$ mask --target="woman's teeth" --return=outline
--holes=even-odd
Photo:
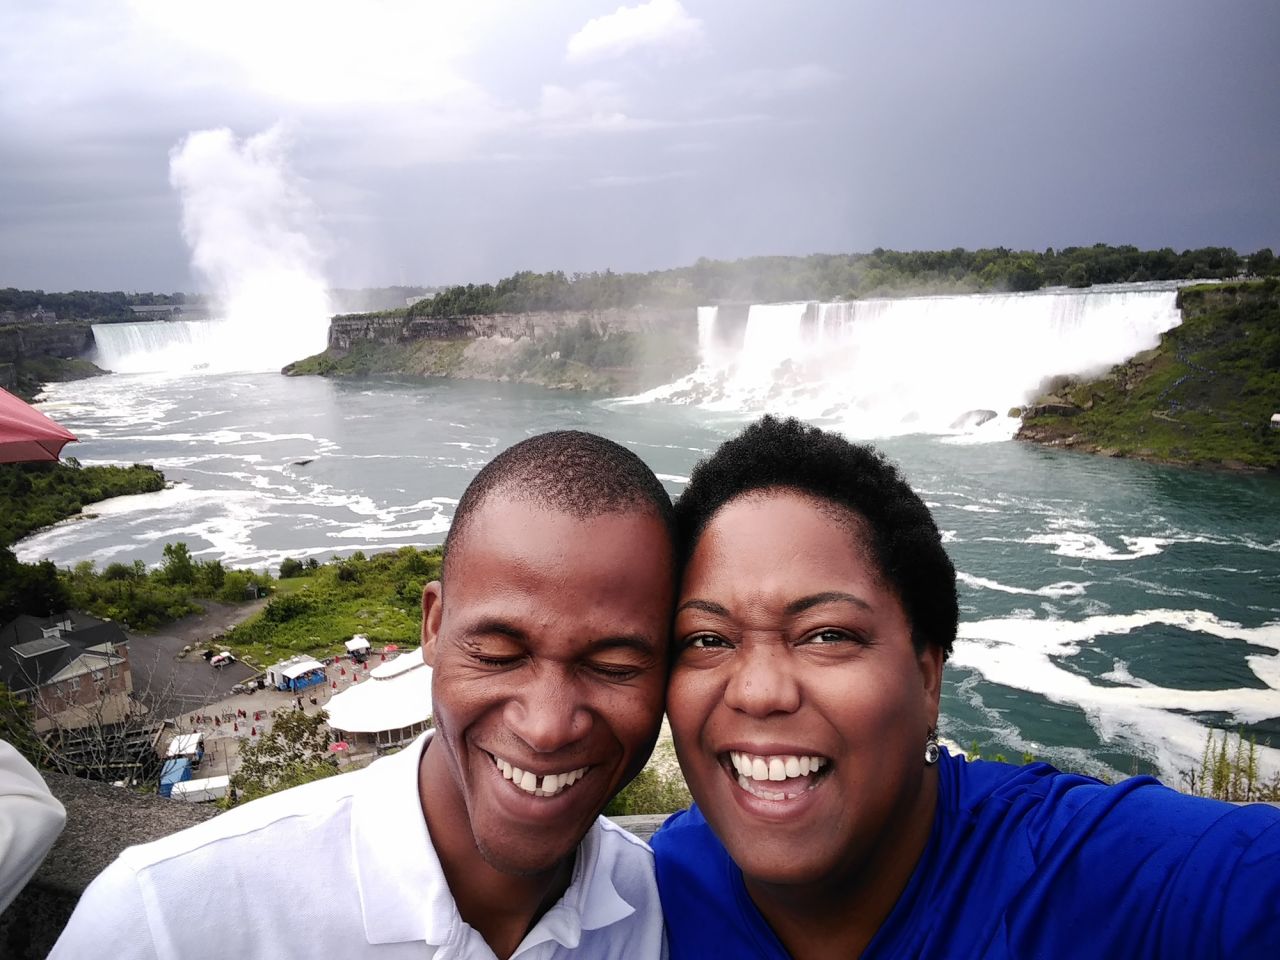
[[[766,757],[731,751],[729,757],[738,776],[738,785],[755,796],[770,800],[792,799],[813,786],[814,782],[808,778],[828,763],[827,758],[819,756],[776,756]],[[764,783],[778,783],[781,789],[768,789]]]
[[[553,797],[583,777],[589,768],[585,767],[558,774],[548,774],[540,777],[532,772],[521,769],[496,756],[491,755],[496,765],[504,777],[526,792],[536,797]]]

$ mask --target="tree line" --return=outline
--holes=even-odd
[[[1087,247],[1049,248],[1041,252],[993,248],[938,251],[896,251],[877,248],[869,253],[758,257],[727,261],[700,259],[691,266],[645,273],[590,272],[580,273],[520,271],[496,282],[453,286],[405,310],[409,317],[444,317],[539,311],[570,311],[646,306],[685,307],[727,301],[837,300],[914,293],[930,294],[1036,290],[1049,285],[1082,288],[1105,283],[1229,278],[1244,275],[1267,276],[1280,274],[1280,262],[1267,247],[1244,257],[1229,247],[1208,247],[1178,251],[1168,248],[1142,251],[1136,247],[1099,244]]]

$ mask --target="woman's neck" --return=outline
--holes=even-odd
[[[747,893],[794,960],[820,960],[857,957],[865,950],[893,909],[909,881],[930,839],[937,804],[938,782],[936,768],[929,771],[917,802],[902,816],[895,819],[879,841],[871,846],[863,857],[840,875],[824,877],[812,884],[786,885],[764,883],[743,875]]]

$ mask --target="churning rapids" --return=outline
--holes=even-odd
[[[1009,441],[1008,411],[1050,374],[1101,368],[1155,344],[1160,332],[1178,323],[1172,289],[1144,287],[1089,292],[829,304],[760,304],[734,318],[726,308],[699,312],[703,360],[697,372],[640,397],[600,399],[511,385],[452,381],[339,381],[173,366],[181,354],[250,357],[252,348],[225,349],[216,327],[168,324],[108,331],[104,364],[128,372],[50,387],[41,407],[83,439],[68,451],[84,462],[152,462],[174,483],[163,492],[95,505],[92,518],[70,521],[26,539],[16,549],[22,560],[159,562],[164,543],[184,539],[195,554],[237,565],[275,565],[285,556],[320,556],[439,543],[467,480],[497,451],[531,432],[568,427],[594,430],[632,446],[678,496],[694,463],[762,409],[796,414],[876,441],[903,468],[934,511],[960,575],[963,624],[945,682],[943,733],[1015,757],[1026,751],[1064,766],[1112,776],[1153,770],[1172,782],[1197,764],[1209,726],[1239,728],[1280,745],[1280,486],[1274,478],[1195,472],[1039,449]],[[992,410],[999,416],[975,428],[963,413]],[[1265,750],[1264,769],[1280,769],[1280,750]]]

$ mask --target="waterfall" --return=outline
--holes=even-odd
[[[855,436],[881,436],[912,432],[955,432],[971,411],[995,411],[1007,436],[1010,424],[1005,412],[1032,399],[1048,377],[1061,374],[1094,375],[1158,343],[1160,334],[1179,324],[1175,286],[1151,284],[1013,294],[946,296],[825,303],[806,302],[751,305],[739,338],[724,326],[724,309],[699,308],[700,367],[695,373],[635,399],[695,404],[713,410],[753,415],[767,411],[830,423]]]
[[[120,373],[165,372],[178,374],[212,367],[216,369],[250,369],[244,345],[226,342],[226,324],[218,320],[179,320],[124,323],[101,323],[93,325],[95,347],[92,359],[101,368]]]

